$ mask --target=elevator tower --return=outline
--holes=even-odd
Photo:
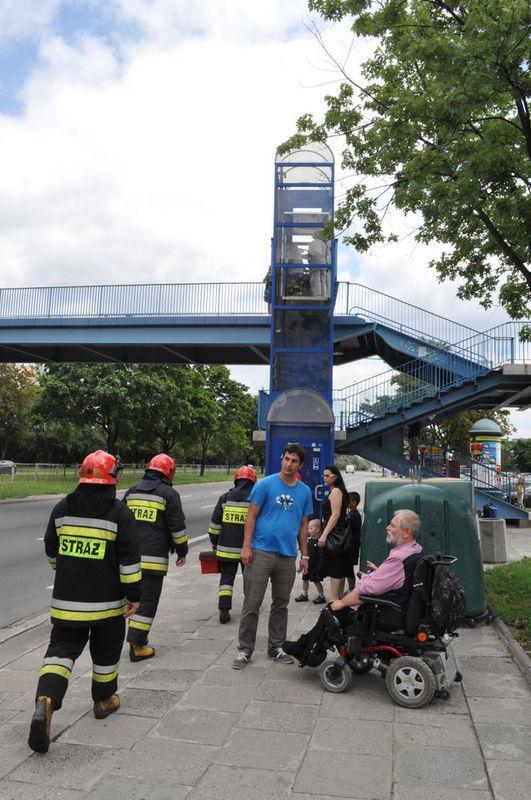
[[[332,152],[325,143],[309,143],[302,149],[277,157],[275,163],[274,229],[272,247],[270,395],[266,437],[266,469],[268,474],[279,470],[282,449],[288,441],[298,441],[306,450],[306,459],[302,475],[304,480],[312,489],[322,483],[322,468],[334,459],[334,418],[332,410],[333,312],[336,277],[336,240],[324,237],[323,226],[332,217],[334,205],[334,164]]]

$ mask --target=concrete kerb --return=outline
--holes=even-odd
[[[43,612],[33,617],[17,621],[13,623],[10,626],[0,629],[0,645],[10,639],[19,635],[48,621],[50,617],[50,612],[48,608],[47,612]]]
[[[491,624],[513,657],[527,682],[531,685],[531,659],[526,652],[516,640],[507,625],[503,622],[494,606],[488,602],[487,606],[491,617]]]

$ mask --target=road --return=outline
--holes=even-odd
[[[44,499],[0,503],[0,544],[1,550],[0,573],[0,628],[45,611],[50,603],[53,574],[44,555],[43,536],[50,512],[61,497],[57,496]],[[232,486],[232,482],[213,483],[176,486],[181,496],[186,517],[188,536],[192,540],[205,534],[214,507],[220,494]]]
[[[0,577],[0,628],[10,625],[19,620],[25,619],[46,611],[50,603],[53,574],[45,558],[42,538],[51,510],[61,497],[56,496],[43,499],[0,503],[0,544],[1,548]],[[213,483],[176,486],[181,496],[186,517],[188,534],[191,542],[205,534],[213,509],[220,494],[232,486],[231,482]],[[348,490],[358,490],[363,497],[363,489],[367,479],[377,477],[367,472],[344,476]],[[201,539],[196,546],[201,544]]]

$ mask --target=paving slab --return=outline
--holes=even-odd
[[[251,737],[246,729],[234,729],[222,747],[218,751],[214,758],[215,763],[243,767],[262,769],[273,769],[283,771],[295,771],[299,768],[309,741],[309,736],[304,734],[262,730],[254,730]]]
[[[487,762],[488,771],[494,793],[497,800],[521,800],[529,796],[531,783],[531,763],[509,761],[497,761],[493,760]]]
[[[192,639],[188,638],[181,644],[174,648],[174,652],[196,653],[211,654],[217,656],[221,655],[230,645],[229,641],[222,639]]]
[[[178,707],[168,712],[160,722],[155,727],[152,735],[168,739],[214,745],[220,745],[224,742],[232,728],[238,719],[239,714],[201,709],[195,709]]]
[[[522,675],[518,675],[482,672],[476,672],[468,671],[463,678],[463,685],[466,695],[470,697],[487,697],[494,698],[499,697],[529,699],[529,685],[525,680]]]
[[[392,722],[394,715],[394,703],[386,693],[368,693],[357,690],[353,680],[353,686],[346,692],[341,694],[323,693],[322,700],[319,710],[319,716],[337,719],[353,719],[359,721],[381,721]]]
[[[291,800],[361,800],[356,796],[350,794],[348,798],[344,797],[318,794],[305,794],[293,793],[291,796]]]
[[[135,689],[127,687],[119,692],[121,701],[120,714],[129,714],[134,716],[160,718],[175,706],[179,700],[183,696],[183,692],[178,692],[163,690]]]
[[[219,664],[215,664],[207,668],[202,675],[199,681],[201,685],[217,686],[222,687],[249,687],[256,688],[263,682],[264,678],[268,671],[269,667],[256,664],[252,662],[242,670],[233,670],[229,665]]]
[[[28,734],[28,725],[8,723],[0,726],[0,778],[4,777],[21,764],[32,754],[27,744]]]
[[[94,784],[113,768],[113,762],[122,758],[123,751],[110,750],[89,745],[79,745],[53,742],[47,754],[32,754],[18,767],[9,775],[9,779],[38,785],[40,788],[45,786],[88,791],[92,788]]]
[[[97,720],[92,713],[85,714],[82,718],[73,723],[60,737],[60,742],[85,745],[96,743],[100,748],[124,748],[129,749],[133,744],[146,735],[156,723],[154,719],[147,717],[135,717],[128,715],[122,715],[119,711],[102,720]]]
[[[190,794],[188,800],[244,800],[291,800],[292,796],[291,789],[294,778],[293,773],[227,766],[217,764],[210,767]]]
[[[257,689],[254,696],[257,700],[311,704],[320,705],[323,695],[323,691],[316,674],[311,675],[309,670],[300,670],[294,665],[289,665],[285,668],[291,670],[291,677],[289,672],[286,678],[280,676],[280,672],[269,673]]]
[[[241,728],[299,733],[313,733],[317,716],[317,705],[310,705],[252,700],[239,718],[237,725]]]
[[[523,675],[510,654],[506,652],[504,655],[496,656],[490,656],[472,655],[459,657],[459,667],[463,675],[480,674],[484,673],[520,676]]]
[[[432,790],[426,789],[426,797],[430,796],[433,791],[438,791],[439,786],[456,788],[484,790],[488,789],[488,782],[482,757],[475,748],[440,747],[412,747],[402,741],[397,746],[395,752],[395,762],[394,779],[399,784],[424,784]]]
[[[215,711],[242,712],[255,694],[255,689],[252,687],[226,687],[222,689],[218,686],[206,686],[197,683],[184,693],[179,702],[179,706],[191,708],[208,709]]]
[[[145,800],[151,798],[158,800],[184,800],[188,797],[192,787],[177,783],[178,775],[175,780],[156,778],[130,777],[120,774],[112,773],[100,780],[90,793],[83,796],[89,800]]]
[[[517,726],[521,725],[531,727],[531,703],[528,701],[523,703],[521,699],[515,698],[485,698],[469,697],[469,704],[470,710],[473,720],[476,724],[485,723],[511,724]]]
[[[112,771],[116,774],[122,774],[130,777],[137,776],[155,781],[160,779],[174,781],[177,776],[180,783],[189,786],[194,785],[203,774],[211,763],[218,749],[217,747],[179,742],[177,747],[175,742],[155,737],[147,737],[134,745],[132,749],[127,751],[121,751],[120,758],[115,760]]]
[[[432,786],[428,785],[420,785],[416,786],[409,784],[404,785],[395,783],[393,786],[393,792],[392,796],[393,800],[429,800],[434,797],[438,800],[492,800],[492,796],[491,792],[487,790],[483,791],[469,790],[461,788],[457,789],[450,787],[438,786],[435,793]]]
[[[0,800],[80,800],[87,796],[85,792],[52,787],[43,787],[32,784],[16,782],[9,780],[0,780]]]
[[[380,755],[366,755],[338,752],[328,752],[325,757],[311,750],[305,758],[294,787],[296,793],[315,795],[329,795],[333,786],[334,794],[344,797],[354,797],[360,800],[389,800],[391,792],[391,764],[389,759],[382,759]]]
[[[310,749],[316,751],[315,757],[325,759],[329,751],[369,755],[380,752],[382,759],[391,758],[392,742],[393,742],[392,729],[388,722],[380,721],[365,721],[361,724],[357,719],[341,719],[340,724],[334,718],[319,718],[316,722],[315,728],[310,741]]]
[[[157,689],[175,691],[186,691],[197,680],[201,677],[202,673],[195,670],[184,670],[169,668],[161,668],[154,666],[155,667],[145,669],[136,676],[131,679],[127,684],[128,688],[133,688],[140,689],[145,688],[155,690]]]
[[[478,737],[486,760],[492,760],[523,761],[531,764],[531,728],[511,725],[489,724],[478,724],[476,728]]]
[[[394,722],[394,735],[396,744],[405,743],[410,746],[473,748],[479,753],[479,746],[476,731],[469,717],[464,715],[452,715],[442,716],[435,712],[426,714],[414,721],[413,714],[410,722]]]
[[[27,670],[8,668],[0,669],[0,692],[17,693],[24,692],[36,686],[37,679],[35,670]]]

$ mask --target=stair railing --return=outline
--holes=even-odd
[[[507,358],[507,350],[511,350],[511,339],[503,336],[496,350],[497,362],[488,361],[476,352],[467,357],[469,368],[466,375],[459,374],[457,368],[462,366],[464,356],[449,352],[435,352],[421,359],[415,359],[402,365],[399,369],[389,369],[363,381],[355,383],[334,392],[334,404],[336,412],[336,422],[340,427],[355,428],[370,424],[374,419],[402,412],[411,406],[455,388],[467,381],[483,375],[495,368]]]
[[[479,332],[475,329],[455,322],[447,318],[425,310],[411,303],[399,299],[357,283],[346,283],[339,283],[335,307],[335,315],[355,313],[355,309],[363,309],[377,317],[390,327],[409,331],[418,338],[421,337],[425,340],[444,343],[451,343],[470,338]]]

